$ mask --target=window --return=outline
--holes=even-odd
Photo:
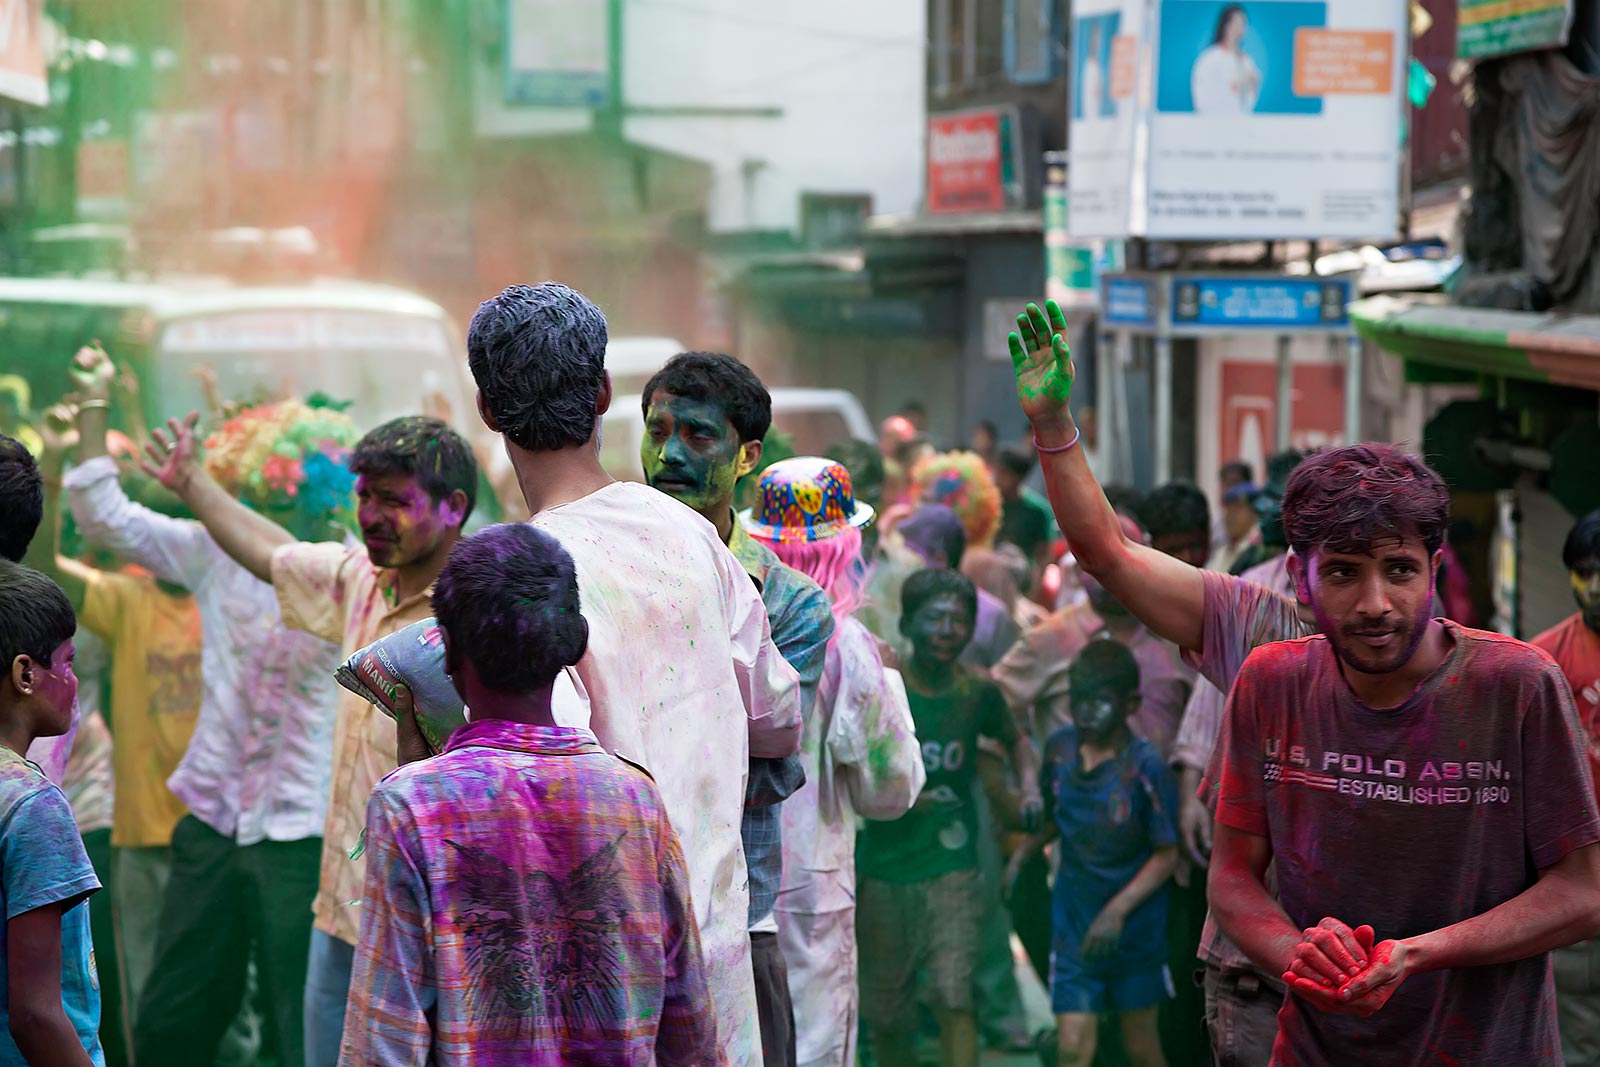
[[[930,23],[933,57],[932,91],[936,98],[949,97],[973,82],[976,75],[976,55],[973,28],[977,14],[978,0],[930,0]]]
[[[1053,81],[1061,76],[1061,61],[1062,47],[1058,0],[1005,0],[1004,48],[1006,72],[1011,81],[1021,84],[1035,84]]]

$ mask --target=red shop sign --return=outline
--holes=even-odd
[[[998,111],[983,111],[930,117],[928,131],[927,210],[931,213],[955,213],[1002,210],[1005,204],[1002,170],[1001,122]]]

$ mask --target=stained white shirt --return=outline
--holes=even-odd
[[[174,519],[132,502],[121,489],[113,460],[101,457],[72,470],[64,480],[74,518],[86,540],[150,571],[156,578],[189,588],[201,613],[203,697],[196,727],[187,751],[167,786],[205,825],[245,846],[264,840],[293,841],[322,835],[328,797],[339,650],[333,643],[285,627],[274,590],[231,559],[198,522]]]
[[[849,1067],[854,1064],[858,991],[855,934],[855,845],[858,816],[894,820],[909,810],[927,779],[909,705],[899,673],[885,669],[872,636],[862,623],[847,617],[830,644],[812,713],[805,725],[801,754],[807,784],[782,806],[783,879],[775,910],[794,1011],[798,1063],[804,1067]]]
[[[1253,112],[1259,95],[1261,80],[1260,72],[1253,59],[1245,52],[1235,52],[1220,45],[1212,45],[1204,50],[1196,61],[1191,74],[1191,87],[1195,112],[1202,114],[1247,114]]]
[[[708,521],[681,503],[643,484],[621,482],[533,517],[531,524],[557,537],[574,559],[590,644],[581,662],[566,674],[572,686],[558,687],[554,713],[559,724],[591,728],[603,746],[645,767],[653,776],[684,851],[719,1032],[731,1065],[759,1067],[761,1054],[748,935],[748,883],[740,830],[749,757],[783,757],[798,751],[801,734],[799,678],[772,643],[766,611],[753,583]]]

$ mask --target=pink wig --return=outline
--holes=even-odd
[[[863,602],[866,579],[866,569],[861,555],[862,535],[860,529],[848,528],[830,538],[812,542],[775,542],[758,539],[772,549],[781,561],[816,581],[829,596],[836,622],[841,622],[855,611]]]

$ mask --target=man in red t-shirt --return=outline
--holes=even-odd
[[[1570,573],[1573,591],[1581,611],[1533,639],[1533,643],[1550,654],[1564,673],[1571,688],[1587,740],[1590,765],[1600,781],[1600,509],[1582,518],[1570,531],[1563,550],[1563,561]],[[1569,1067],[1600,1063],[1600,941],[1591,940],[1554,952],[1558,1017],[1563,1053]]]
[[[1222,739],[1210,901],[1221,928],[1260,966],[1282,972],[1291,993],[1280,1012],[1273,1062],[1301,1064],[1561,1063],[1548,952],[1600,933],[1600,836],[1582,735],[1566,681],[1549,657],[1527,644],[1432,617],[1434,587],[1449,509],[1448,490],[1421,461],[1393,446],[1367,444],[1313,453],[1291,477],[1282,506],[1298,600],[1315,610],[1321,634],[1259,648],[1246,660],[1231,693]],[[1275,860],[1279,900],[1265,886],[1266,869]]]

